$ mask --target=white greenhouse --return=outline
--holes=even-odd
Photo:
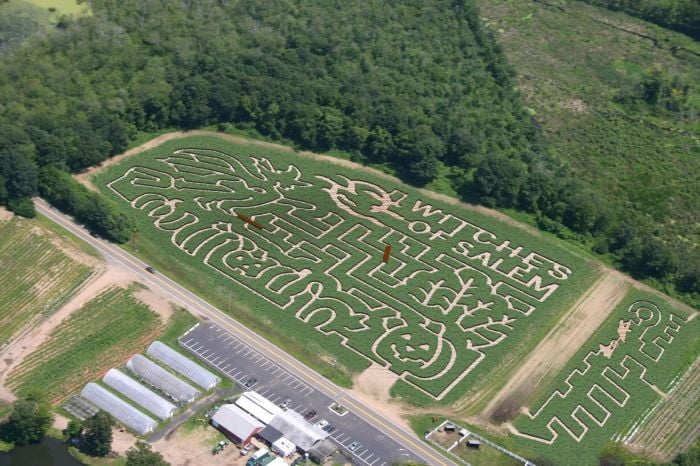
[[[200,393],[200,391],[180,379],[141,354],[136,354],[126,364],[129,370],[135,374],[147,383],[160,390],[178,403],[188,403],[193,402]]]
[[[157,425],[157,421],[124,401],[96,383],[88,383],[81,392],[81,396],[102,410],[106,412],[139,435],[144,435],[152,432]]]
[[[147,348],[147,354],[153,357],[182,375],[201,387],[208,390],[217,385],[221,380],[220,378],[175,350],[159,341],[155,341]]]
[[[176,409],[176,406],[127,375],[116,369],[110,369],[103,378],[103,382],[114,390],[163,420],[172,417]]]

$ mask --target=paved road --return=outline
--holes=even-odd
[[[242,342],[254,348],[261,354],[293,375],[301,381],[329,397],[338,400],[361,420],[378,429],[403,447],[410,455],[429,465],[454,465],[454,463],[438,453],[419,439],[414,434],[381,415],[346,391],[326,379],[276,346],[247,328],[217,308],[167,277],[159,273],[151,274],[145,271],[146,264],[110,242],[92,237],[86,229],[77,224],[69,217],[52,208],[43,200],[35,199],[37,211],[74,234],[102,253],[107,260],[116,262],[135,273],[150,287],[161,292],[196,315],[201,315],[237,337]],[[395,453],[401,456],[403,450]]]
[[[344,404],[343,393],[334,398],[313,388],[239,339],[234,335],[214,323],[208,322],[197,325],[179,339],[180,345],[240,385],[249,384],[251,388],[277,405],[289,400],[288,409],[292,409],[304,416],[309,414],[309,422],[317,423],[325,419],[334,429],[330,434],[331,440],[357,463],[369,466],[385,466],[393,464],[397,459],[419,461],[419,457],[410,453],[398,442],[354,413],[349,411],[341,415],[330,409],[333,404]],[[358,445],[352,452],[348,448],[354,443]]]

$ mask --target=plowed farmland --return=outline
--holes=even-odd
[[[34,221],[14,219],[0,222],[0,346],[5,345],[26,325],[47,315],[59,308],[92,273],[92,268],[70,256],[51,241],[57,241],[53,234]],[[65,248],[72,247],[64,243]]]
[[[108,369],[122,364],[133,354],[143,349],[163,331],[163,323],[153,311],[133,297],[132,290],[115,287],[107,290],[86,304],[59,325],[42,345],[22,361],[8,377],[8,387],[19,395],[31,389],[40,388],[53,403],[58,403],[81,387],[87,382],[99,377]]]
[[[379,174],[274,147],[225,141],[211,137],[190,137],[172,141],[111,167],[93,180],[106,194],[131,211],[139,226],[138,245],[162,271],[175,277],[269,337],[274,337],[294,354],[297,347],[315,348],[351,371],[362,370],[373,361],[400,376],[392,392],[416,403],[452,402],[475,385],[500,381],[595,280],[595,271],[586,260],[532,234],[456,204],[450,204]]]

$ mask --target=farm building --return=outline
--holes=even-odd
[[[193,402],[200,393],[200,391],[180,379],[144,356],[136,353],[127,363],[127,368],[147,383],[160,390],[179,403],[188,403]]]
[[[152,432],[157,425],[157,421],[143,413],[96,383],[88,383],[81,392],[81,396],[102,410],[106,412],[139,435],[144,435]]]
[[[176,409],[176,406],[117,369],[110,369],[103,378],[104,383],[116,391],[161,419],[166,419],[171,418]]]
[[[259,439],[264,443],[269,446],[270,446],[279,439],[283,437],[282,433],[273,427],[267,424],[257,435],[258,439]]]
[[[284,410],[256,392],[249,391],[244,393],[236,400],[235,404],[265,424],[269,424],[274,416]]]
[[[235,443],[243,446],[248,444],[253,436],[257,434],[264,426],[261,422],[234,404],[225,404],[214,415],[211,420],[212,425],[220,430],[226,435]]]
[[[182,375],[204,389],[209,390],[218,384],[221,380],[219,377],[209,371],[172,348],[159,341],[155,341],[147,348],[147,354],[153,357]]]
[[[328,433],[317,427],[309,423],[299,414],[292,410],[288,410],[279,413],[274,416],[270,422],[270,425],[281,432],[288,439],[296,445],[301,451],[306,452],[318,441],[326,438]]]

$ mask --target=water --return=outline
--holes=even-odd
[[[0,454],[0,466],[83,466],[83,464],[68,453],[67,446],[61,441],[53,438],[45,437],[40,443],[22,447],[17,447],[8,453],[4,453]]]

